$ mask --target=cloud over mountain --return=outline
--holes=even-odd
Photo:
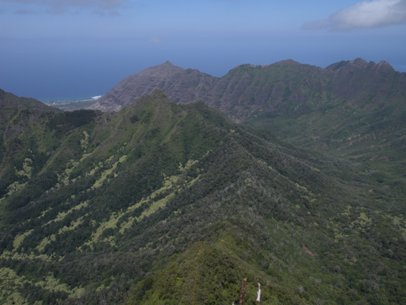
[[[348,30],[367,28],[373,28],[401,24],[406,23],[406,0],[369,0],[367,1],[362,1],[335,13],[326,19],[306,23],[303,28],[310,29]]]

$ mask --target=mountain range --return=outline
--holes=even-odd
[[[242,65],[219,79],[195,70],[179,68],[168,62],[126,79],[93,105],[95,109],[66,112],[0,90],[0,304],[230,304],[239,299],[241,283],[247,280],[246,304],[255,303],[257,283],[262,283],[263,304],[378,304],[393,305],[406,303],[406,219],[405,215],[406,183],[405,169],[406,99],[405,74],[396,72],[385,61],[377,64],[358,59],[332,65],[325,69],[286,61],[267,66]]]
[[[371,100],[378,101],[383,97],[392,99],[401,98],[406,95],[406,74],[397,72],[386,62],[382,61],[378,63],[368,62],[359,58],[351,61],[344,61],[333,64],[324,69],[314,66],[301,64],[292,60],[287,60],[265,66],[243,65],[236,67],[222,77],[214,77],[193,69],[184,69],[176,66],[169,62],[145,70],[121,81],[113,89],[91,106],[91,108],[106,111],[116,111],[133,102],[139,97],[150,94],[157,89],[161,90],[172,100],[178,103],[189,103],[197,101],[202,101],[212,107],[219,109],[236,120],[243,120],[251,116],[262,112],[275,114],[299,114],[330,107],[343,101],[360,102]]]
[[[223,77],[217,78],[193,69],[183,69],[168,62],[145,70],[121,81],[109,92],[89,108],[104,111],[116,111],[127,105],[135,103],[139,97],[161,89],[175,103],[187,103],[201,101],[211,107],[219,110],[236,122],[248,124],[265,133],[270,133],[284,141],[300,147],[349,159],[362,161],[364,165],[371,162],[380,167],[385,167],[385,174],[406,166],[404,160],[406,125],[406,73],[397,72],[385,61],[374,63],[358,58],[350,61],[342,61],[323,68],[298,63],[292,60],[286,60],[265,66],[243,65],[234,68]]]

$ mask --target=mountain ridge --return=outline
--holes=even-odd
[[[114,89],[88,108],[91,109],[106,110],[108,109],[116,111],[131,103],[131,101],[145,95],[151,94],[156,89],[164,91],[173,86],[175,79],[180,82],[184,89],[174,93],[172,97],[174,101],[189,99],[196,101],[199,94],[198,90],[205,90],[206,83],[211,83],[212,77],[197,70],[179,68],[167,60],[165,63],[145,69],[139,74],[133,75],[123,80]],[[135,82],[140,85],[134,88],[131,84]],[[190,77],[194,78],[190,82]]]
[[[367,88],[373,88],[377,92],[391,81],[399,84],[395,85],[402,91],[398,94],[405,95],[406,74],[397,72],[387,63],[383,61],[376,63],[357,58],[351,61],[342,61],[323,68],[299,63],[292,60],[280,61],[270,65],[261,66],[255,65],[241,65],[232,69],[222,77],[214,77],[196,70],[181,68],[167,62],[163,64],[149,68],[122,81],[101,99],[91,106],[92,109],[107,110],[117,110],[130,103],[140,96],[151,93],[154,89],[159,89],[165,92],[175,102],[183,103],[201,100],[213,107],[221,110],[237,120],[243,120],[252,115],[259,112],[291,112],[304,111],[294,109],[298,102],[302,104],[309,99],[317,100],[317,103],[325,103],[322,96],[325,91],[331,91],[332,99],[348,98],[349,96],[339,90],[339,87],[348,87],[352,83],[353,96],[349,98],[357,98],[357,94],[362,89],[362,83],[369,79]],[[282,106],[287,103],[295,103],[295,106]],[[306,93],[306,89],[314,93],[312,94]],[[310,105],[303,105],[304,109]]]
[[[383,61],[377,63],[357,58],[349,61],[341,61],[324,68],[299,63],[293,60],[287,60],[264,66],[246,64],[235,67],[222,77],[212,78],[195,70],[189,75],[186,69],[181,69],[170,64],[163,65],[168,69],[175,71],[169,77],[156,75],[153,81],[144,77],[142,72],[131,79],[124,80],[125,85],[116,87],[93,107],[119,107],[136,102],[139,92],[146,93],[158,89],[162,90],[170,99],[181,104],[199,100],[219,110],[235,121],[244,124],[249,124],[264,134],[272,133],[274,137],[298,147],[335,155],[340,158],[362,161],[362,164],[370,164],[375,168],[384,168],[385,176],[390,172],[397,171],[387,159],[403,165],[402,152],[406,148],[402,135],[406,130],[406,73],[396,72],[387,62]],[[119,100],[120,104],[109,103],[115,99]],[[160,71],[160,66],[153,68]]]
[[[152,95],[142,97],[135,103],[116,113],[103,113],[83,110],[70,113],[56,111],[36,113],[35,106],[22,117],[11,116],[7,122],[21,131],[5,141],[0,174],[0,301],[5,304],[20,303],[67,304],[71,305],[116,304],[140,305],[161,304],[220,304],[233,302],[238,297],[242,278],[248,278],[247,302],[255,301],[256,281],[263,283],[263,302],[307,305],[317,303],[347,304],[374,303],[389,305],[402,304],[406,297],[403,289],[406,221],[403,207],[386,182],[374,181],[347,161],[318,155],[269,139],[242,125],[238,125],[203,103],[177,104],[167,98],[163,92],[155,91]],[[32,122],[19,128],[21,120]]]

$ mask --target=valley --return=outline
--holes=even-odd
[[[247,278],[246,304],[255,303],[257,282],[262,283],[262,303],[267,304],[378,304],[393,305],[406,303],[406,215],[405,137],[406,131],[406,75],[395,71],[386,62],[374,63],[358,59],[334,64],[324,69],[288,60],[267,66],[242,65],[219,79],[195,70],[179,68],[167,62],[124,80],[87,109],[64,111],[0,90],[0,304],[167,304],[230,304],[239,299],[241,280]]]

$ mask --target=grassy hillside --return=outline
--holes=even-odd
[[[376,103],[371,102],[365,103],[355,103],[350,100],[344,101],[326,110],[317,110],[297,115],[276,116],[268,114],[259,115],[250,119],[247,124],[266,137],[277,139],[289,143],[295,147],[299,147],[329,156],[349,163],[370,182],[378,185],[377,198],[380,192],[391,193],[394,198],[394,206],[400,207],[399,202],[403,201],[406,195],[406,177],[404,171],[406,164],[405,156],[406,146],[406,100],[400,98],[393,100],[382,100]]]
[[[158,91],[151,96],[144,97],[134,105],[115,114],[102,114],[91,111],[64,113],[52,110],[38,111],[30,108],[25,119],[7,121],[8,129],[20,132],[3,133],[5,139],[0,174],[1,188],[0,211],[0,303],[7,304],[214,304],[230,303],[238,299],[240,282],[247,277],[247,304],[254,302],[257,281],[263,283],[263,301],[273,304],[404,304],[406,219],[391,191],[354,169],[352,163],[309,153],[266,138],[251,129],[234,124],[203,104],[175,105]]]

